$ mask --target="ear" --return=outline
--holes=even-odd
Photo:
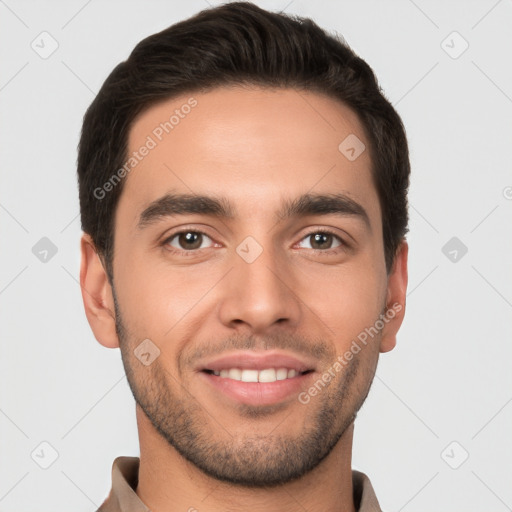
[[[83,302],[87,319],[97,341],[104,346],[108,348],[115,348],[119,347],[119,342],[115,327],[115,310],[112,289],[108,280],[107,274],[90,235],[83,233],[81,240],[81,254],[80,283]]]
[[[408,244],[404,239],[397,250],[391,274],[388,277],[387,299],[385,317],[385,326],[382,332],[382,337],[380,345],[380,352],[384,353],[393,349],[396,344],[396,336],[405,316],[406,296],[408,277],[408,271],[407,267],[408,259]]]

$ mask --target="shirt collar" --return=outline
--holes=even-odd
[[[150,512],[148,507],[142,502],[135,492],[138,482],[138,472],[140,459],[137,457],[120,456],[115,459],[112,466],[112,487],[109,495],[97,512]],[[366,474],[356,470],[352,470],[354,501],[357,512],[382,512],[371,483]]]

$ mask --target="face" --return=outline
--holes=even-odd
[[[115,328],[127,376],[137,403],[159,434],[185,458],[216,479],[247,486],[271,486],[290,481],[312,470],[329,455],[352,422],[367,395],[380,353],[391,349],[402,318],[406,279],[404,252],[391,276],[386,275],[380,205],[370,172],[369,145],[357,116],[341,103],[316,93],[234,87],[183,96],[154,106],[134,121],[129,139],[129,152],[146,153],[127,176],[115,216],[113,299],[115,304]],[[341,141],[354,134],[367,147],[355,160],[339,149]],[[397,301],[402,306],[391,315],[387,313]]]

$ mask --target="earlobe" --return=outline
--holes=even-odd
[[[83,302],[87,319],[97,341],[104,346],[108,348],[115,348],[119,347],[119,342],[115,326],[115,313],[112,289],[106,272],[90,235],[83,233],[81,240],[81,254],[80,283]]]
[[[390,351],[396,346],[396,337],[405,315],[406,295],[408,280],[408,244],[404,239],[398,249],[396,255],[392,271],[388,278],[387,301],[387,308],[385,313],[385,325],[380,345],[380,352],[383,353]]]

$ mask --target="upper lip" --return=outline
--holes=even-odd
[[[262,370],[269,368],[281,368],[294,369],[298,372],[302,372],[315,370],[315,365],[310,359],[282,351],[266,350],[261,351],[240,351],[230,352],[199,364],[196,369],[200,371],[206,370],[221,371],[219,370],[233,368]]]

